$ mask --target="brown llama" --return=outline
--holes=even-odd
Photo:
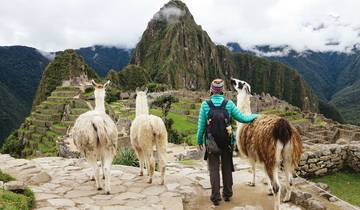
[[[262,163],[268,178],[269,192],[274,195],[274,210],[280,210],[280,196],[281,192],[278,174],[281,161],[283,162],[284,170],[286,178],[286,194],[283,199],[284,202],[289,201],[291,194],[291,189],[293,172],[298,165],[303,149],[299,132],[285,119],[275,115],[259,115],[258,118],[251,123],[247,124],[243,124],[239,123],[236,134],[238,148],[241,154],[247,157],[252,167],[253,177],[252,181],[248,184],[251,186],[255,186],[255,166],[256,162]],[[241,112],[245,114],[251,114],[250,100],[251,92],[251,88],[249,84],[240,80],[231,78],[231,83],[232,85],[238,93],[237,98],[237,105]]]

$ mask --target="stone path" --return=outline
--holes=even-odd
[[[165,185],[159,185],[160,180],[159,173],[155,173],[154,184],[146,184],[146,177],[141,177],[137,176],[139,169],[133,167],[113,165],[111,185],[112,188],[111,195],[105,195],[103,191],[96,190],[94,181],[90,181],[91,170],[86,162],[81,159],[68,159],[56,157],[38,158],[30,160],[19,159],[15,159],[7,155],[0,155],[0,169],[14,176],[17,180],[24,181],[34,191],[36,199],[36,209],[40,210],[71,209],[69,210],[86,209],[92,210],[109,209],[143,209],[154,210],[161,209],[180,210],[184,209],[191,210],[208,209],[212,208],[209,198],[210,189],[208,173],[205,162],[201,160],[185,163],[174,162],[172,158],[168,164]],[[249,166],[237,158],[235,159],[237,171],[234,174],[234,197],[231,203],[223,203],[215,209],[268,209],[272,204],[272,197],[266,196],[266,186],[262,184],[262,171],[258,172],[258,186],[255,188],[249,188],[244,184],[250,179]],[[287,204],[283,204],[281,209],[293,209],[299,210],[300,208]]]

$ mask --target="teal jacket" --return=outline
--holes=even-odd
[[[200,145],[204,143],[203,138],[204,140],[204,136],[206,125],[208,112],[210,111],[210,108],[205,100],[202,104],[201,104],[198,121],[197,136],[197,144]],[[229,114],[230,118],[232,118],[242,123],[248,123],[253,121],[257,116],[256,114],[246,115],[242,114],[238,109],[232,100],[229,100],[226,105],[226,109]],[[224,95],[220,95],[216,94],[218,95],[212,95],[210,99],[214,105],[215,107],[220,106],[224,99]],[[206,145],[206,141],[205,139],[205,143]]]

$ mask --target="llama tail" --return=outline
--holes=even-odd
[[[272,134],[274,138],[280,140],[281,143],[285,146],[290,140],[292,135],[292,131],[291,127],[289,123],[286,119],[281,118],[275,123],[274,128]]]
[[[105,122],[103,120],[99,119],[96,119],[92,120],[92,125],[94,129],[97,136],[97,140],[96,143],[98,147],[101,146],[107,146],[108,141],[108,137],[105,126]]]

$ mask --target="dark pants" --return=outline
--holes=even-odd
[[[232,158],[232,150],[228,149],[227,150],[223,150],[221,155],[208,154],[207,157],[208,164],[208,168],[210,175],[210,180],[212,191],[210,199],[212,202],[219,201],[221,200],[220,191],[220,179],[219,168],[221,162],[221,167],[223,183],[223,197],[227,197],[229,198],[233,195],[232,188],[233,182],[232,173],[234,170]]]

